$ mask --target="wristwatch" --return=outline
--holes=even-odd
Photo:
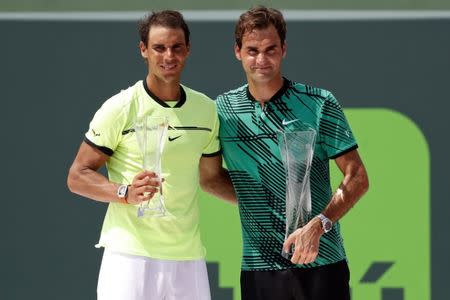
[[[326,217],[325,215],[321,214],[318,215],[318,216],[321,221],[322,225],[322,229],[324,230],[324,234],[325,233],[329,232],[332,228],[333,224],[331,220]]]
[[[117,190],[117,196],[121,199],[125,199],[127,195],[128,191],[128,185],[120,185]]]

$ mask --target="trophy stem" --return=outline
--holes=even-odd
[[[138,209],[138,217],[150,216],[151,217],[161,217],[166,215],[166,210],[165,206],[161,179],[162,177],[162,156],[165,143],[167,138],[168,124],[167,118],[163,117],[144,116],[136,121],[135,126],[136,137],[142,154],[143,169],[154,172],[160,182],[159,191],[149,200],[141,203]]]

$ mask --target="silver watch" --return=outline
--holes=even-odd
[[[333,225],[332,221],[325,216],[326,215],[320,214],[318,216],[321,221],[322,225],[322,229],[324,230],[324,233],[326,233],[330,231],[332,229]]]
[[[128,191],[128,185],[120,185],[117,190],[117,196],[122,199],[126,198]]]

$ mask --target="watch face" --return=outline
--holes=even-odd
[[[332,225],[331,221],[326,221],[323,223],[324,229],[326,232],[327,232],[331,230],[332,229]]]
[[[128,187],[127,185],[123,185],[119,187],[117,193],[118,197],[123,198],[125,197],[127,193]]]
[[[319,214],[318,216],[320,219],[322,224],[322,228],[326,234],[328,232],[332,229],[333,224],[330,219],[329,219],[325,216],[323,214]]]

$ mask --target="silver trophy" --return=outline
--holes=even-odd
[[[311,202],[310,179],[310,172],[314,151],[316,131],[311,128],[288,130],[287,129],[278,133],[278,143],[282,158],[286,176],[286,224],[285,241],[291,233],[307,224],[311,216]],[[282,250],[283,257],[288,258],[292,255],[292,247],[289,253]]]
[[[161,183],[162,168],[161,163],[161,159],[165,143],[167,139],[168,125],[168,118],[162,117],[144,116],[136,121],[134,125],[135,132],[139,147],[141,151],[143,164],[143,169],[154,172],[158,177]],[[148,201],[144,201],[139,205],[137,214],[140,218],[146,216],[153,217],[161,217],[166,215],[166,209],[164,203],[164,198],[161,185],[159,188],[157,193]]]

